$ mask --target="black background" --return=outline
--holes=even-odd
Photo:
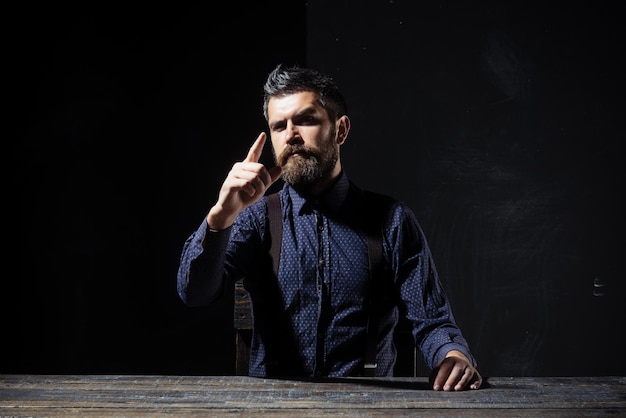
[[[11,96],[8,122],[17,126],[8,178],[10,192],[6,260],[2,296],[5,351],[0,372],[39,373],[114,373],[233,374],[232,300],[210,308],[192,309],[183,306],[175,292],[176,269],[184,240],[202,220],[232,162],[242,158],[264,124],[261,112],[261,86],[267,74],[278,62],[306,64],[333,74],[347,95],[353,127],[342,153],[346,172],[360,185],[399,197],[414,209],[428,237],[457,318],[485,375],[626,375],[625,363],[618,361],[624,316],[618,305],[625,292],[619,262],[623,253],[622,152],[623,98],[623,27],[609,2],[583,2],[561,6],[515,2],[454,6],[448,2],[336,2],[318,0],[208,6],[101,9],[94,7],[15,10],[8,52]]]

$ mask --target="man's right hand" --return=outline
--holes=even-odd
[[[266,139],[266,134],[262,132],[258,137],[250,149],[247,156],[243,161],[235,163],[223,183],[218,196],[218,200],[208,213],[207,220],[209,227],[214,230],[221,230],[229,227],[240,212],[260,199],[271,185],[280,177],[282,170],[280,166],[275,166],[268,170],[264,165],[259,162]]]

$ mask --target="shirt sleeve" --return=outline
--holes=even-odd
[[[201,306],[206,305],[218,299],[224,287],[225,276],[224,271],[224,260],[232,227],[219,231],[210,231],[205,219],[197,230],[185,241],[180,260],[177,276],[177,287],[178,295],[187,306]]]
[[[391,248],[392,265],[395,273],[395,280],[400,291],[400,296],[407,318],[412,325],[412,332],[419,350],[426,364],[432,369],[452,350],[461,351],[476,367],[476,362],[470,351],[469,347],[454,319],[451,307],[440,281],[427,240],[412,211],[403,204],[397,204],[393,210],[387,241]]]

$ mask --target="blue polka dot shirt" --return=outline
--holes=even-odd
[[[365,359],[368,304],[370,296],[377,298],[378,336],[375,375],[392,376],[396,358],[393,334],[401,314],[409,321],[415,342],[426,364],[432,368],[452,349],[461,351],[476,365],[465,340],[453,317],[450,305],[439,280],[426,239],[412,211],[402,202],[395,200],[384,217],[382,239],[385,272],[380,286],[371,294],[367,240],[356,220],[364,209],[363,204],[352,192],[351,184],[344,172],[338,182],[318,200],[307,200],[286,184],[279,192],[282,209],[283,236],[277,278],[274,273],[269,255],[270,241],[266,196],[241,212],[231,227],[222,231],[210,231],[205,220],[185,242],[178,271],[178,294],[190,306],[205,305],[225,296],[226,282],[244,278],[244,285],[250,296],[253,324],[249,375],[254,376],[357,376],[362,374]]]

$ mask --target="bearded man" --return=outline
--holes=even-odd
[[[410,323],[414,341],[426,364],[432,369],[431,380],[433,390],[480,389],[482,379],[468,345],[456,323],[436,270],[426,238],[411,209],[403,202],[386,197],[383,213],[369,218],[371,202],[349,179],[341,164],[340,147],[347,139],[350,126],[346,103],[334,79],[311,69],[278,65],[269,75],[264,87],[263,113],[267,121],[276,165],[268,168],[259,162],[267,135],[260,133],[244,160],[234,164],[222,185],[218,197],[199,227],[185,242],[177,275],[179,296],[189,306],[205,306],[225,296],[226,282],[243,279],[251,302],[253,329],[249,367],[249,376],[270,377],[300,376],[304,377],[393,376],[397,352],[392,338],[401,314]],[[272,194],[279,201],[280,236],[272,236],[268,202]],[[375,231],[382,253],[382,269],[373,275],[371,230]],[[266,196],[267,189],[281,177],[284,182],[282,190]],[[269,252],[273,243],[279,243],[279,257]],[[373,340],[373,357],[368,360],[368,340]]]

